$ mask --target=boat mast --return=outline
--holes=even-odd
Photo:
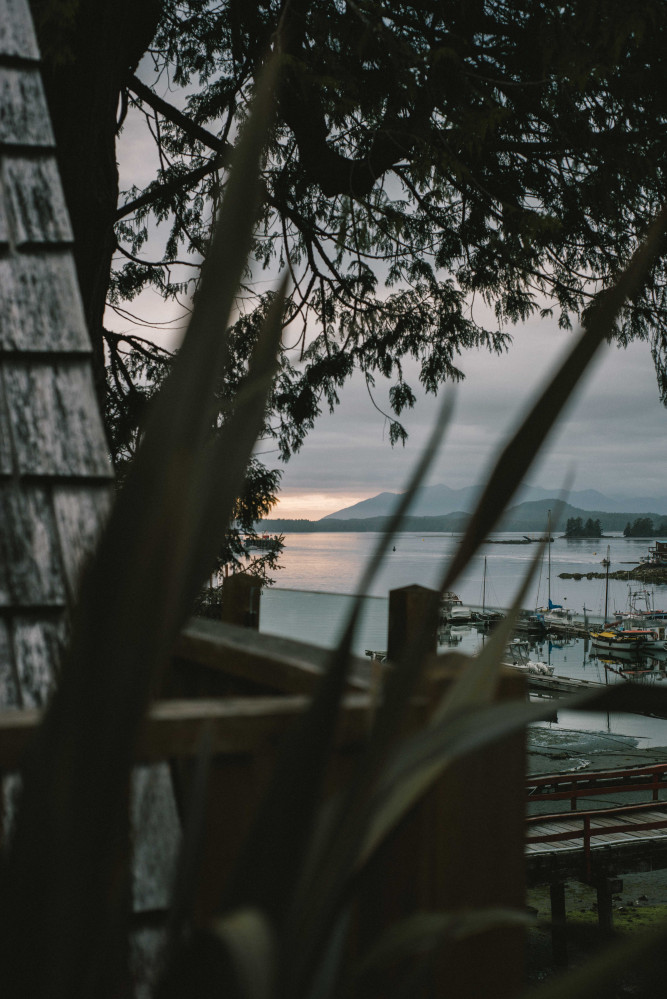
[[[484,560],[483,587],[482,596],[482,613],[484,616],[485,610],[485,596],[486,580],[487,562],[487,558],[485,555]]]
[[[551,600],[550,591],[551,569],[551,550],[550,546],[551,542],[551,512],[549,508],[548,512],[547,525],[547,538],[548,560],[548,574],[547,578],[548,592],[547,610],[550,610]]]
[[[606,570],[605,575],[605,599],[604,616],[603,627],[606,623],[608,614],[608,587],[609,577],[610,555],[610,547],[608,544],[606,559],[603,560]]]

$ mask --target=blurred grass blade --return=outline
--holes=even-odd
[[[601,294],[588,316],[585,329],[545,390],[541,393],[498,459],[468,525],[463,540],[452,560],[442,586],[444,591],[453,584],[481,543],[499,520],[507,504],[520,484],[574,389],[602,343],[612,334],[614,324],[625,301],[639,289],[662,245],[662,239],[667,223],[667,209],[663,209],[651,226],[646,237],[612,287]]]
[[[536,920],[526,912],[504,908],[482,908],[474,910],[465,910],[457,912],[418,912],[392,925],[378,940],[352,971],[352,978],[362,980],[401,961],[434,948],[444,939],[464,939],[500,927],[533,925]]]
[[[332,654],[329,667],[319,683],[310,706],[287,741],[222,903],[225,908],[250,904],[264,908],[279,922],[287,907],[293,904],[298,909],[303,882],[299,880],[308,856],[312,832],[321,802],[324,776],[329,759],[340,700],[345,690],[350,651],[362,601],[357,596],[337,649]],[[452,408],[451,400],[445,399],[439,419],[408,487],[362,578],[361,591],[369,586],[387,548],[400,526],[403,516],[434,457],[440,440],[450,421]]]
[[[427,443],[412,474],[406,489],[402,494],[398,505],[391,517],[387,526],[371,558],[366,565],[357,592],[361,597],[367,593],[389,547],[402,526],[404,519],[438,452],[445,434],[451,422],[454,406],[454,397],[451,393],[444,398],[439,410],[437,418]]]
[[[275,960],[275,942],[271,925],[262,913],[253,909],[245,909],[236,911],[215,920],[211,926],[210,931],[224,947],[230,958],[238,985],[238,999],[268,999],[272,996],[276,969]],[[229,989],[219,993],[229,997]],[[215,988],[213,981],[210,985]]]
[[[603,340],[611,333],[615,319],[626,298],[638,287],[658,251],[667,216],[663,209],[648,236],[614,286],[602,296],[589,316],[586,329],[556,374],[524,420],[499,459],[469,524],[462,543],[443,579],[441,592],[452,584],[501,515],[508,501],[519,484],[578,381]],[[423,627],[385,683],[385,699],[376,717],[370,747],[349,796],[344,816],[346,825],[330,859],[330,870],[322,873],[332,900],[336,891],[336,882],[343,884],[349,875],[348,866],[355,843],[362,830],[365,801],[391,744],[395,739],[409,699],[420,675],[429,645],[428,629]],[[407,799],[419,790],[419,784],[432,777],[436,760],[431,752],[411,774],[413,790],[407,785],[402,789]],[[329,913],[310,914],[313,920],[319,918],[321,938],[327,921],[331,921],[336,907],[331,901]],[[377,829],[378,836],[391,822],[390,810],[400,811],[400,800],[395,798]],[[514,719],[517,725],[523,725],[529,717]],[[374,837],[371,833],[366,850],[371,849]],[[432,736],[439,730],[437,726],[428,733]],[[508,705],[501,708],[507,713]]]
[[[152,686],[202,581],[205,548],[212,562],[244,479],[236,470],[247,465],[254,441],[243,438],[236,414],[238,442],[231,478],[216,500],[208,491],[220,485],[220,469],[206,470],[217,384],[229,353],[226,326],[251,242],[260,188],[259,167],[272,116],[272,92],[276,69],[272,64],[260,84],[254,109],[239,141],[217,227],[203,273],[186,338],[164,387],[153,405],[139,451],[81,587],[69,654],[63,664],[59,685],[23,770],[23,789],[10,862],[4,870],[2,938],[11,963],[5,978],[24,994],[39,994],[41,976],[47,975],[52,999],[68,999],[102,977],[106,987],[117,958],[110,957],[130,894],[119,872],[128,867],[128,777],[138,730]],[[215,508],[219,530],[211,533],[211,520],[200,515]],[[263,412],[261,392],[255,405]],[[241,408],[240,419],[247,420],[247,409]]]
[[[546,542],[542,542],[538,548],[518,593],[506,617],[495,625],[488,640],[478,655],[470,659],[467,665],[459,670],[459,674],[443,697],[430,719],[430,724],[438,723],[455,714],[472,706],[488,703],[492,700],[496,690],[502,661],[528,590],[534,578],[536,570],[543,557]]]
[[[215,439],[209,444],[196,471],[197,476],[191,485],[192,507],[189,536],[184,530],[184,540],[189,552],[187,570],[184,558],[182,579],[195,593],[208,573],[222,542],[224,532],[232,517],[234,504],[240,492],[253,448],[264,424],[267,401],[277,369],[287,280],[285,276],[274,296],[249,364],[248,375],[236,398],[234,408]]]
[[[185,929],[191,918],[200,869],[203,834],[206,817],[206,793],[209,776],[213,728],[209,721],[203,726],[196,758],[194,762],[194,771],[190,786],[185,814],[181,821],[183,831],[172,892],[163,950],[165,957],[163,963],[168,966],[170,958],[183,940]],[[178,766],[178,761],[172,761],[172,766]]]
[[[653,685],[649,686],[636,681],[628,681],[621,683],[614,683],[607,686],[601,691],[593,696],[591,703],[592,709],[598,711],[622,711],[657,715],[661,717],[667,717],[667,689]]]
[[[352,912],[351,907],[346,907],[336,921],[330,934],[311,987],[307,995],[307,999],[329,999],[340,994],[340,978],[345,966],[346,950],[348,946],[348,935],[352,921]]]
[[[478,707],[445,719],[407,738],[396,750],[384,770],[381,783],[368,804],[369,816],[366,833],[359,853],[358,864],[364,864],[390,831],[410,807],[421,797],[452,762],[523,728],[531,722],[548,718],[553,714],[553,705],[528,703],[522,700],[505,702]],[[582,706],[589,707],[595,696],[589,692],[558,701],[560,709],[569,710]]]
[[[612,996],[606,989],[618,983],[619,976],[624,974],[628,969],[641,963],[644,968],[651,961],[656,991],[649,996],[664,995],[664,950],[667,939],[667,920],[663,920],[657,925],[624,937],[617,935],[613,941],[591,957],[580,967],[563,972],[554,980],[540,983],[537,988],[522,993],[521,999],[598,999],[601,995]],[[643,999],[650,999],[647,994]],[[614,990],[614,995],[620,994]]]
[[[646,238],[614,285],[601,296],[589,315],[586,328],[556,373],[520,425],[498,460],[467,527],[464,537],[445,574],[440,589],[442,593],[451,586],[500,517],[507,503],[520,483],[577,383],[603,341],[611,334],[615,320],[626,299],[640,286],[660,248],[667,220],[667,210],[663,209],[650,229]],[[393,739],[410,696],[420,675],[428,645],[424,629],[406,651],[401,667],[388,679],[384,704],[378,713],[374,730],[376,769],[383,752]]]

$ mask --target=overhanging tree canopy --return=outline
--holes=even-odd
[[[570,0],[560,3],[465,0],[297,0],[249,4],[233,0],[78,1],[68,5],[74,13],[67,39],[75,58],[65,65],[51,54],[50,100],[57,89],[56,132],[85,105],[89,133],[70,131],[60,156],[72,162],[63,172],[79,244],[84,247],[79,268],[93,336],[109,350],[109,411],[117,449],[131,439],[146,392],[145,372],[155,376],[162,358],[151,345],[103,331],[101,291],[114,261],[108,292],[117,304],[151,283],[166,295],[178,295],[196,278],[196,266],[184,281],[178,259],[192,264],[205,253],[212,214],[225,181],[225,168],[266,50],[281,41],[285,63],[275,131],[264,169],[265,194],[253,253],[258,264],[288,266],[294,280],[289,317],[301,364],[295,366],[286,352],[269,423],[284,456],[298,447],[323,402],[335,405],[338,389],[354,368],[392,378],[391,403],[396,415],[415,398],[401,371],[405,356],[418,358],[422,385],[434,392],[444,380],[460,378],[456,355],[470,346],[506,347],[504,324],[540,312],[567,328],[622,266],[664,196],[667,8],[654,0]],[[116,204],[109,156],[116,127],[114,96],[121,99],[120,121],[130,105],[141,110],[159,151],[160,172],[146,188],[124,192]],[[617,338],[650,340],[662,396],[667,396],[667,317],[663,258],[643,291],[625,312]],[[247,310],[236,330],[240,369],[266,301],[248,286]],[[494,305],[497,321],[490,329],[477,326],[465,304],[473,293]],[[45,12],[63,3],[32,0],[49,59]],[[146,255],[156,220],[165,234],[160,260]],[[87,149],[88,174],[76,163],[77,141]],[[138,80],[135,70],[144,51],[153,61]],[[96,50],[105,51],[106,81],[100,82]],[[87,198],[99,207],[93,224],[84,209]],[[403,429],[394,421],[391,437],[399,440]],[[86,58],[78,65],[79,48],[86,43]]]

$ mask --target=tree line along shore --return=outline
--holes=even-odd
[[[623,512],[586,511],[566,503],[561,505],[559,519],[563,536],[571,538],[603,537],[605,532],[623,532],[626,537],[643,538],[667,537],[667,518],[655,512],[640,513]],[[390,518],[385,515],[365,518],[343,518],[327,517],[319,520],[275,518],[258,521],[255,530],[273,533],[381,532],[388,527]],[[522,503],[510,508],[499,525],[498,531],[511,532],[545,532],[548,510],[558,509],[558,501],[554,498]],[[406,516],[401,527],[404,532],[425,533],[441,532],[454,533],[465,531],[470,515],[464,510],[436,516]],[[554,526],[554,534],[559,527]]]

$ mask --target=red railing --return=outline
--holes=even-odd
[[[563,812],[547,815],[538,815],[527,817],[526,845],[541,843],[553,843],[582,839],[586,866],[586,876],[591,877],[591,840],[597,837],[606,837],[614,834],[632,832],[647,832],[659,829],[667,829],[667,803],[665,803],[665,814],[659,817],[655,816],[655,806],[653,802],[611,808],[609,809],[597,809],[577,813],[574,817],[571,812]],[[530,834],[531,827],[544,822],[552,826],[564,822],[577,822],[577,828],[564,829],[559,831]],[[619,820],[616,824],[595,825],[595,820],[603,818],[607,820],[616,815]],[[636,819],[643,812],[651,812],[652,816],[642,823]],[[633,821],[623,821],[622,816],[633,815]]]
[[[667,764],[655,764],[648,767],[637,767],[605,771],[581,771],[533,776],[526,781],[526,793],[528,802],[541,801],[570,800],[571,810],[577,810],[577,798],[585,796],[601,796],[614,793],[644,791],[652,792],[652,801],[658,801],[659,790],[667,790]]]

